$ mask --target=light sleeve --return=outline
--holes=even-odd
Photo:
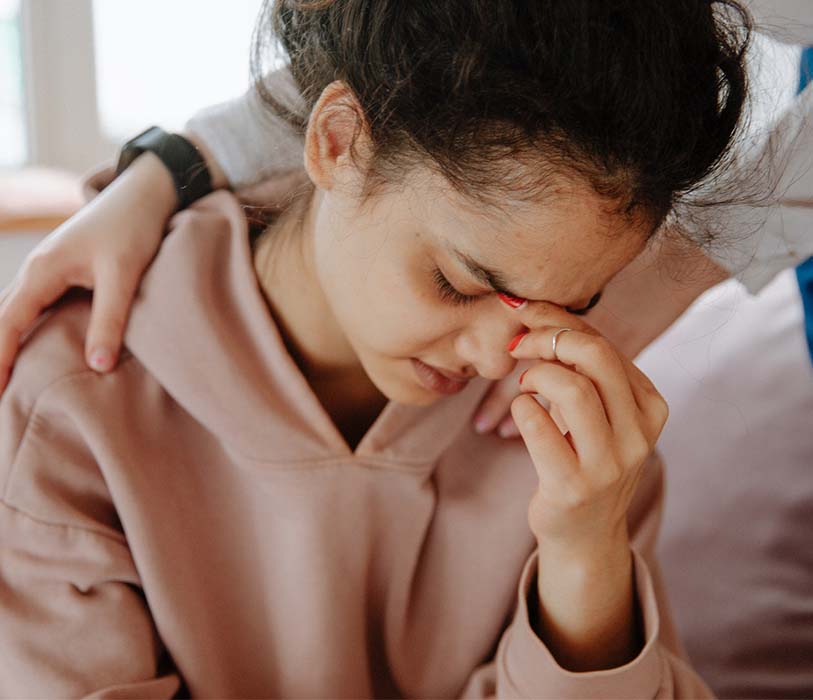
[[[654,452],[647,466],[628,517],[630,532],[638,620],[642,621],[644,644],[638,655],[623,666],[591,672],[573,672],[562,668],[531,626],[528,609],[528,596],[535,595],[537,559],[535,550],[527,561],[519,581],[516,609],[511,622],[501,637],[494,659],[474,670],[460,697],[468,699],[495,698],[617,699],[622,698],[712,698],[714,694],[689,664],[687,655],[678,637],[655,555],[655,548],[662,512],[664,491],[662,462]]]
[[[185,125],[185,130],[192,133],[206,145],[215,161],[220,165],[232,189],[251,186],[271,177],[303,166],[303,140],[294,128],[264,105],[257,91],[251,88],[238,98],[205,108],[194,115]],[[304,108],[298,90],[288,70],[280,69],[267,75],[264,81],[267,89],[280,103],[297,113],[304,113]]]
[[[813,6],[806,0],[749,0],[745,5],[752,14],[756,31],[754,46],[767,48],[761,56],[755,49],[747,54],[751,93],[747,109],[753,110],[751,131],[742,135],[729,168],[712,183],[698,191],[701,200],[729,202],[701,208],[679,205],[675,212],[686,233],[695,240],[703,240],[710,231],[720,239],[706,248],[706,254],[740,281],[750,293],[756,294],[783,269],[797,265],[813,255],[813,113],[813,93],[810,88],[789,100],[780,99],[779,112],[772,104],[786,88],[794,89],[798,81],[799,51],[794,61],[788,61],[794,52],[777,48],[770,50],[771,43],[813,45]]]

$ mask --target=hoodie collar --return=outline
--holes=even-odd
[[[350,449],[289,354],[267,306],[255,274],[246,218],[238,200],[225,190],[211,194],[175,216],[170,223],[171,232],[145,276],[133,307],[125,341],[127,348],[168,393],[185,410],[217,437],[228,449],[249,460],[283,465],[335,459],[355,459],[408,468],[431,468],[443,452],[470,426],[470,419],[491,382],[477,377],[460,393],[423,408],[389,402],[354,451]]]

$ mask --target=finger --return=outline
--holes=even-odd
[[[505,378],[493,384],[480,404],[473,420],[475,431],[480,434],[484,434],[494,430],[509,411],[511,402],[519,393],[516,380],[512,378],[510,388]]]
[[[102,372],[110,371],[116,364],[122,343],[132,302],[137,289],[139,278],[136,274],[122,274],[120,266],[112,265],[102,268],[97,277],[93,295],[91,315],[85,343],[86,361],[90,368]]]
[[[509,413],[500,423],[497,429],[497,432],[500,437],[504,439],[513,439],[520,437],[520,433],[513,418]]]
[[[565,327],[598,335],[598,331],[594,328],[581,316],[575,315],[556,305],[548,302],[530,302],[517,308],[512,313],[516,314],[515,319],[530,329],[538,328],[547,326],[560,328]]]
[[[618,352],[629,381],[633,396],[641,414],[644,416],[648,438],[656,438],[662,427],[661,420],[665,420],[663,416],[668,410],[662,397],[649,379],[624,353]],[[572,314],[558,306],[545,302],[530,302],[514,308],[512,312],[516,314],[518,320],[530,329],[548,326],[557,329],[565,327],[593,335],[603,335],[581,317]],[[552,352],[543,356],[552,358]],[[562,338],[568,333],[562,333],[558,338]],[[557,341],[557,354],[560,346]],[[524,338],[519,344],[524,344]]]
[[[59,276],[21,274],[18,281],[12,285],[0,308],[0,391],[5,389],[18,351],[22,336],[29,329],[41,312],[56,301],[70,286]]]
[[[523,439],[537,471],[540,481],[540,488],[547,490],[555,489],[560,490],[579,472],[578,459],[571,446],[562,435],[547,411],[531,395],[523,395],[516,398],[511,405],[511,414]]]
[[[529,367],[529,363],[517,363],[516,367],[509,375],[498,381],[494,382],[481,402],[473,419],[473,423],[475,431],[482,434],[492,431],[508,416],[510,417],[510,408],[511,402],[520,392],[518,382],[518,378],[523,371]]]
[[[561,328],[545,327],[531,330],[509,353],[517,359],[540,357],[574,367],[578,372],[588,377],[596,388],[613,432],[618,438],[632,431],[640,431],[641,413],[633,392],[628,374],[620,355],[605,337],[576,330],[561,332]],[[554,356],[552,340],[557,334],[557,348]]]
[[[612,452],[612,432],[596,387],[589,378],[559,363],[542,361],[536,364],[523,375],[521,385],[523,392],[532,392],[541,394],[559,409],[573,440],[573,445],[583,467],[602,464]]]

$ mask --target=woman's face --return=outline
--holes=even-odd
[[[367,375],[384,395],[403,404],[425,405],[466,386],[453,376],[501,379],[515,367],[505,347],[522,328],[512,308],[502,301],[490,283],[532,302],[541,301],[572,309],[583,309],[597,292],[642,250],[648,233],[644,224],[609,212],[610,207],[587,185],[562,180],[539,202],[506,203],[499,209],[471,202],[453,191],[438,174],[420,168],[405,174],[403,182],[361,204],[359,175],[346,168],[329,189],[317,188],[311,206],[313,267],[330,311]]]

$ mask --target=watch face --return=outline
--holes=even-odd
[[[162,136],[168,136],[160,127],[155,126],[151,126],[126,142],[121,149],[116,169],[116,175],[118,175],[130,165],[136,157],[146,150],[153,150],[155,146],[159,144]]]
[[[137,156],[147,150],[156,154],[168,169],[173,178],[179,203],[179,208],[184,208],[212,191],[210,172],[200,152],[189,140],[177,134],[171,134],[156,126],[152,126],[127,142],[122,148],[116,169],[117,175],[129,166]]]

